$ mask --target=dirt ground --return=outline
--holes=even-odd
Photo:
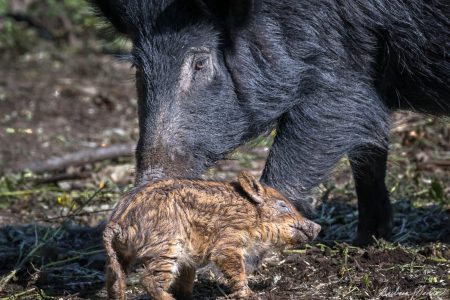
[[[84,166],[69,167],[56,173],[40,175],[17,171],[31,163],[66,153],[123,143],[134,143],[137,138],[136,97],[133,85],[133,71],[128,64],[110,56],[90,53],[57,54],[39,52],[13,58],[2,57],[0,63],[0,299],[106,299],[103,270],[105,259],[100,240],[103,221],[122,193],[132,185],[134,162],[131,156]],[[380,241],[367,249],[351,246],[357,222],[356,197],[347,159],[343,159],[325,182],[315,190],[311,199],[316,208],[315,220],[322,225],[323,230],[316,241],[298,249],[270,255],[259,270],[250,276],[250,284],[259,299],[450,299],[450,119],[404,113],[394,113],[388,183],[395,211],[394,236],[391,242]],[[260,138],[241,148],[205,174],[205,178],[230,181],[242,169],[250,170],[257,175],[261,172],[272,140],[270,136]],[[220,275],[212,268],[207,268],[198,275],[195,287],[195,299],[226,299],[227,288]],[[127,294],[130,299],[145,299],[136,274],[130,274]]]

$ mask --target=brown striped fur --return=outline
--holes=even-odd
[[[198,180],[168,179],[137,188],[125,195],[114,210],[104,232],[104,243],[107,254],[107,286],[109,299],[125,299],[125,272],[133,264],[143,265],[144,270],[141,276],[141,283],[152,299],[175,299],[168,291],[170,286],[174,296],[178,299],[192,299],[192,291],[196,268],[211,262],[215,263],[228,281],[233,293],[230,297],[243,298],[252,294],[247,284],[244,261],[247,254],[257,252],[263,252],[271,247],[279,247],[294,246],[312,239],[319,233],[320,226],[302,217],[286,199],[274,189],[261,184],[253,177],[245,173],[240,173],[238,182],[226,183]]]

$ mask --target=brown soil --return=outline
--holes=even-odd
[[[37,53],[14,59],[14,64],[4,60],[0,60],[0,112],[0,139],[8,144],[0,147],[0,169],[10,169],[35,160],[40,160],[63,153],[136,140],[137,134],[137,125],[136,112],[137,102],[132,79],[133,71],[128,64],[122,63],[111,57],[91,54],[71,55],[66,53],[67,57],[53,56],[48,53]]]

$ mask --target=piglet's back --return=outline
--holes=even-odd
[[[116,207],[113,211],[110,217],[110,222],[123,225],[128,221],[139,220],[149,212],[154,211],[160,207],[162,203],[170,199],[167,196],[173,187],[173,180],[165,180],[144,186],[136,187],[127,192],[121,199]]]
[[[235,218],[237,223],[243,220],[238,216],[247,216],[255,214],[255,208],[242,193],[238,185],[234,184],[199,180],[173,179],[167,179],[133,189],[124,196],[114,210],[110,218],[110,223],[114,223],[122,226],[132,226],[138,224],[142,224],[146,226],[157,225],[153,223],[168,219],[174,222],[184,221],[193,224],[215,221],[221,219],[225,221],[234,223]]]

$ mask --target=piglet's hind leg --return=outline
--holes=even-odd
[[[125,293],[126,286],[125,281],[125,274],[121,266],[118,262],[116,257],[112,258],[109,258],[107,263],[106,272],[106,279],[108,295],[108,299],[121,300],[126,300]]]
[[[106,270],[106,285],[109,299],[120,300],[125,300],[125,293],[126,285],[125,278],[124,265],[128,265],[128,261],[120,261],[117,253],[113,246],[112,241],[116,238],[117,229],[113,228],[106,228],[103,235],[104,241],[105,250],[107,255]]]

